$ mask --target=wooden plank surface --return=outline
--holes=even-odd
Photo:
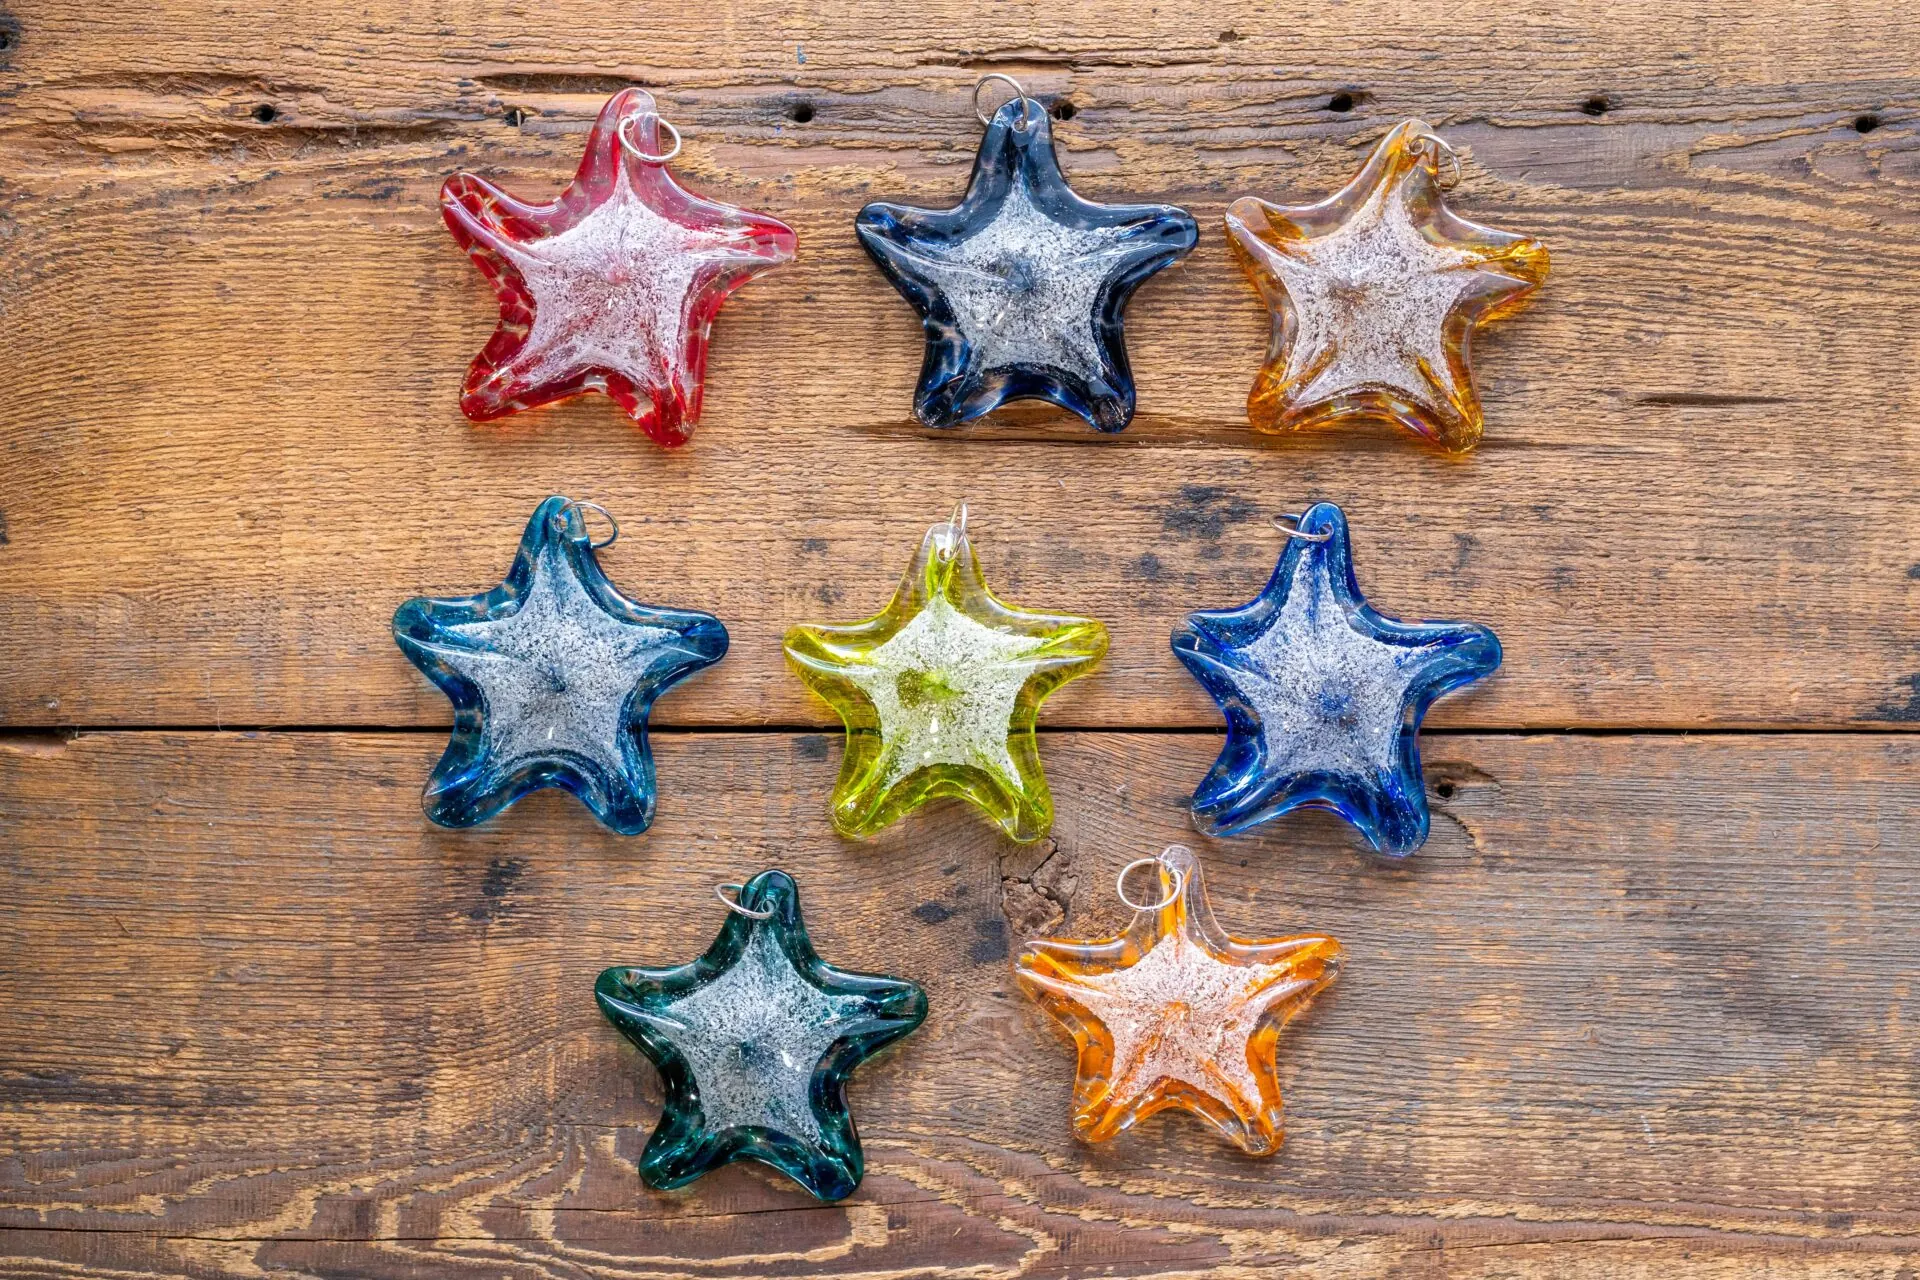
[[[956,806],[936,809],[863,846],[834,839],[819,812],[836,756],[821,735],[665,734],[658,754],[671,790],[653,833],[633,841],[588,832],[570,800],[550,794],[521,805],[509,826],[462,834],[429,829],[414,811],[416,785],[438,745],[427,735],[126,733],[12,741],[0,753],[0,841],[8,964],[0,1093],[5,1241],[20,1274],[631,1275],[1140,1275],[1310,1266],[1324,1276],[1893,1276],[1920,1251],[1920,1058],[1909,1022],[1920,915],[1911,862],[1920,816],[1920,740],[1906,735],[1437,737],[1428,756],[1441,811],[1432,843],[1404,867],[1373,864],[1335,822],[1305,815],[1243,842],[1205,843],[1186,831],[1180,797],[1218,745],[1214,735],[1051,734],[1044,745],[1064,815],[1051,849],[1015,851]],[[658,1110],[658,1080],[594,1009],[591,979],[607,963],[665,963],[702,949],[721,918],[708,887],[771,865],[797,873],[815,942],[830,960],[912,975],[932,993],[927,1026],[857,1074],[853,1092],[871,1171],[844,1206],[816,1207],[769,1175],[734,1167],[671,1195],[642,1190],[632,1163]],[[1348,971],[1281,1043],[1289,1138],[1276,1159],[1254,1162],[1171,1113],[1099,1148],[1068,1133],[1069,1049],[1011,984],[1008,949],[1035,926],[1106,930],[1122,923],[1111,877],[1126,860],[1184,837],[1202,849],[1222,921],[1241,933],[1312,927],[1344,941]]]
[[[1461,6],[1369,0],[1322,6],[966,3],[441,5],[0,0],[0,789],[0,1274],[37,1277],[1320,1276],[1913,1280],[1920,1272],[1920,1059],[1909,1024],[1920,896],[1920,625],[1920,344],[1920,13],[1833,2]],[[687,183],[794,224],[800,258],[738,294],[719,319],[704,420],[688,449],[664,454],[595,398],[477,429],[456,412],[459,378],[493,323],[490,295],[439,224],[436,187],[464,167],[533,197],[558,190],[602,99],[636,81],[685,129]],[[1459,462],[1382,433],[1255,438],[1243,412],[1267,323],[1217,230],[1231,198],[1329,194],[1402,117],[1435,123],[1463,153],[1462,212],[1547,241],[1554,273],[1531,309],[1478,344],[1488,441]],[[735,638],[728,660],[659,704],[660,823],[619,841],[551,792],[474,832],[433,830],[416,805],[448,708],[393,647],[386,622],[400,599],[491,587],[535,502],[554,491],[605,502],[626,525],[606,567],[636,597],[719,613]],[[1332,819],[1301,814],[1233,843],[1194,837],[1180,804],[1218,746],[1216,713],[1165,645],[1185,611],[1246,600],[1279,550],[1266,518],[1321,498],[1348,507],[1364,587],[1386,612],[1487,622],[1508,654],[1497,678],[1436,708],[1426,750],[1436,834],[1409,864],[1378,864]],[[918,328],[850,234],[862,202],[957,200],[978,138],[967,94],[991,70],[1015,73],[1054,107],[1066,172],[1090,198],[1177,201],[1201,220],[1200,248],[1141,290],[1128,314],[1140,416],[1110,440],[1053,409],[1020,405],[950,435],[911,422]],[[927,983],[929,1024],[855,1077],[869,1179],[845,1205],[815,1206],[767,1173],[737,1166],[668,1196],[640,1188],[633,1163],[659,1108],[658,1081],[591,1006],[601,966],[685,959],[719,926],[710,885],[775,864],[796,872],[823,953]],[[1102,617],[1115,637],[1106,667],[1049,702],[1043,746],[1061,815],[1052,840],[1018,851],[959,809],[939,808],[860,846],[833,837],[822,810],[839,749],[777,649],[784,628],[877,610],[926,527],[964,496],[990,581],[1019,603]],[[1117,928],[1112,873],[1175,838],[1199,846],[1228,928],[1327,930],[1348,946],[1349,972],[1281,1042],[1290,1137],[1276,1160],[1249,1162],[1179,1115],[1094,1149],[1068,1135],[1069,1049],[1010,983],[1008,953],[1035,930]]]
[[[1389,611],[1486,621],[1507,643],[1507,670],[1436,723],[1496,728],[1894,725],[1920,717],[1920,547],[1911,314],[1920,303],[1915,16],[1835,5],[1532,7],[1490,26],[1452,9],[1367,3],[1287,13],[1238,2],[1198,24],[1176,6],[947,6],[911,22],[873,3],[816,14],[731,4],[549,10],[486,3],[430,18],[402,5],[295,5],[255,16],[184,3],[116,9],[39,0],[7,11],[18,36],[0,56],[0,292],[12,392],[0,405],[2,723],[21,725],[375,725],[443,723],[446,707],[391,646],[386,620],[409,594],[478,590],[499,579],[524,516],[550,491],[603,500],[628,522],[614,573],[640,596],[718,612],[737,638],[729,661],[658,710],[665,723],[818,725],[826,714],[781,667],[777,637],[793,621],[855,618],[880,607],[923,528],[968,497],[992,579],[1019,601],[1103,617],[1116,639],[1106,674],[1061,696],[1056,725],[1212,725],[1213,710],[1166,653],[1166,633],[1187,610],[1245,600],[1274,559],[1267,515],[1331,497],[1354,515],[1365,582]],[[735,298],[719,323],[706,418],[690,449],[662,454],[597,399],[475,429],[456,413],[458,380],[493,322],[487,290],[440,226],[433,194],[447,172],[470,166],[530,195],[559,188],[602,95],[630,78],[654,85],[689,137],[682,168],[694,186],[780,214],[801,232],[800,260]],[[1555,272],[1534,307],[1481,344],[1489,440],[1458,463],[1386,434],[1255,439],[1242,407],[1267,323],[1216,229],[1228,199],[1331,192],[1391,122],[1410,114],[1437,122],[1466,155],[1463,210],[1547,240]],[[1089,195],[1177,200],[1202,220],[1201,248],[1142,291],[1131,313],[1142,413],[1125,436],[1102,440],[1059,411],[1025,406],[940,437],[910,424],[918,326],[854,243],[851,213],[867,198],[957,199],[977,136],[966,94],[987,67],[1011,69],[1076,111],[1059,129],[1070,175]]]

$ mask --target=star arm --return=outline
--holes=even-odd
[[[516,275],[537,257],[516,235],[537,240],[552,233],[553,208],[526,205],[474,174],[456,174],[443,185],[441,199],[443,218],[455,238],[498,285],[501,264],[510,265]]]
[[[642,664],[637,679],[655,695],[702,669],[720,661],[728,650],[729,638],[724,626],[717,618],[701,612],[649,609],[642,616],[630,619],[635,625],[667,631],[673,636],[668,640],[645,640],[634,647],[633,655]]]
[[[981,281],[1004,283],[1005,277],[926,250],[909,242],[868,237],[863,227],[862,238],[869,250],[897,278],[909,279],[924,289],[938,289],[940,276],[965,275]]]
[[[1491,675],[1501,664],[1503,653],[1495,632],[1480,624],[1460,622],[1403,622],[1387,618],[1362,601],[1355,607],[1356,618],[1375,638],[1405,651],[1399,663],[1409,674],[1407,708],[1416,725],[1432,702],[1445,694]]]
[[[1277,1018],[1282,1025],[1302,1009],[1338,975],[1343,952],[1338,943],[1326,937],[1302,937],[1286,940],[1293,953],[1279,962],[1262,964],[1257,968],[1246,999],[1247,1012],[1253,1023]]]

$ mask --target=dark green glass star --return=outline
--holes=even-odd
[[[925,990],[905,980],[836,970],[814,952],[801,917],[796,883],[783,871],[768,870],[744,885],[717,938],[705,954],[687,965],[664,969],[609,967],[596,980],[596,1001],[609,1020],[650,1058],[661,1074],[666,1097],[662,1116],[639,1161],[640,1178],[651,1188],[675,1189],[736,1158],[758,1160],[786,1174],[822,1200],[839,1200],[855,1190],[864,1172],[863,1154],[845,1096],[845,1082],[862,1060],[917,1028],[928,1012]]]

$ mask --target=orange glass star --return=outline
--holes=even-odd
[[[601,391],[611,397],[655,441],[669,447],[686,442],[700,416],[709,331],[721,303],[753,276],[792,260],[796,235],[788,226],[770,217],[705,199],[678,185],[665,164],[679,149],[678,134],[657,115],[652,97],[639,88],[624,89],[606,102],[588,138],[574,182],[554,202],[528,205],[471,173],[458,173],[444,183],[441,201],[444,220],[479,269],[492,282],[500,308],[499,326],[468,370],[460,406],[469,419],[485,421],[586,391]],[[662,130],[675,134],[671,150],[662,150]]]
[[[1314,205],[1280,206],[1247,196],[1230,204],[1225,221],[1230,243],[1256,288],[1274,312],[1270,351],[1249,395],[1248,414],[1256,430],[1278,433],[1346,418],[1399,424],[1454,452],[1468,450],[1482,437],[1483,417],[1470,370],[1470,341],[1477,325],[1519,311],[1549,272],[1548,252],[1539,240],[1493,229],[1461,218],[1446,208],[1438,179],[1438,157],[1446,145],[1426,124],[1409,119],[1381,140],[1358,175],[1341,192]]]
[[[1331,937],[1305,936],[1255,941],[1235,939],[1220,929],[1208,905],[1198,860],[1190,849],[1174,845],[1156,859],[1163,898],[1157,909],[1139,911],[1126,933],[1100,941],[1044,939],[1029,942],[1014,962],[1021,987],[1068,1030],[1079,1049],[1072,1127],[1087,1142],[1103,1141],[1168,1107],[1195,1112],[1251,1156],[1278,1152],[1283,1134],[1275,1052],[1280,1030],[1336,978],[1342,949]]]

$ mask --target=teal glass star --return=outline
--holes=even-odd
[[[837,970],[814,952],[802,920],[796,884],[785,872],[769,869],[745,884],[711,948],[692,963],[665,969],[614,967],[601,972],[594,991],[603,1014],[658,1068],[666,1094],[662,1117],[638,1161],[641,1180],[654,1189],[675,1189],[734,1159],[758,1160],[784,1173],[822,1201],[840,1200],[858,1187],[865,1162],[844,1091],[848,1077],[864,1059],[916,1029],[927,1015],[925,990],[906,980]]]
[[[1194,612],[1172,638],[1173,651],[1218,702],[1229,724],[1226,746],[1192,797],[1193,814],[1208,835],[1236,835],[1296,808],[1329,809],[1353,823],[1379,852],[1396,857],[1411,853],[1427,839],[1430,823],[1418,746],[1418,729],[1428,708],[1439,696],[1492,674],[1501,661],[1501,647],[1492,630],[1472,623],[1395,621],[1378,613],[1362,597],[1354,571],[1347,522],[1339,506],[1321,502],[1301,516],[1268,584],[1254,601],[1234,610]]]
[[[533,513],[506,581],[487,593],[462,598],[409,600],[396,611],[392,627],[399,647],[451,700],[456,715],[450,740],[424,791],[423,808],[433,823],[460,828],[486,820],[532,790],[556,785],[578,796],[602,823],[620,834],[637,834],[651,825],[656,803],[655,774],[646,735],[647,714],[660,692],[723,657],[729,643],[724,626],[710,614],[640,605],[621,595],[600,569],[579,503],[558,495],[547,499]]]

